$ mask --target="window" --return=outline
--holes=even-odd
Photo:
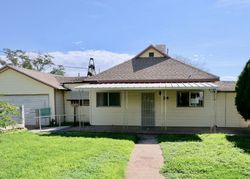
[[[204,103],[204,95],[203,91],[189,91],[187,92],[177,92],[177,107],[203,107]]]
[[[154,57],[154,52],[149,52],[149,57]]]
[[[82,100],[70,100],[71,104],[71,105],[80,106],[89,106],[89,99],[83,99],[85,100],[80,99]]]
[[[107,92],[103,93],[97,93],[97,100],[96,98],[97,103],[97,107],[113,107],[120,106],[120,93],[116,92]]]

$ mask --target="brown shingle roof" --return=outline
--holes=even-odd
[[[0,69],[0,73],[8,69],[11,69],[29,77],[44,84],[54,88],[56,89],[65,90],[65,89],[62,84],[64,83],[71,82],[69,83],[76,82],[84,81],[85,77],[66,77],[58,75],[48,74],[49,73],[40,72],[23,68],[7,65]]]
[[[235,90],[236,82],[234,81],[218,81],[214,83],[216,84],[215,85],[219,86],[218,87],[218,91],[225,92],[234,92]]]
[[[207,81],[211,82],[219,80],[219,77],[184,63],[177,60],[169,57],[157,58],[141,58],[137,57],[118,65],[103,72],[95,76],[86,79],[86,81],[95,81],[100,83],[115,82],[200,82]]]

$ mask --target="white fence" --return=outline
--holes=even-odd
[[[83,124],[89,121],[85,120],[85,115],[81,114],[82,115],[67,115],[63,114],[65,115],[51,115],[47,116],[35,117],[35,121],[37,121],[37,123],[36,127],[40,127],[39,128],[41,131],[43,127],[53,126],[57,126],[61,127],[61,126],[70,122],[72,124],[74,122],[74,118],[75,120],[77,125],[79,125],[79,127],[83,127],[85,125]]]

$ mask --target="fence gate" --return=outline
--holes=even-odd
[[[141,108],[141,120],[142,126],[155,126],[155,98],[154,93],[142,93]]]

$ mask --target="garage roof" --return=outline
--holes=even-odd
[[[63,87],[63,84],[66,83],[71,82],[69,83],[83,81],[85,77],[66,77],[58,75],[48,74],[49,73],[40,72],[23,68],[7,65],[0,69],[0,73],[1,73],[9,69],[11,69],[15,71],[31,78],[44,84],[56,89],[65,90],[67,89]]]

